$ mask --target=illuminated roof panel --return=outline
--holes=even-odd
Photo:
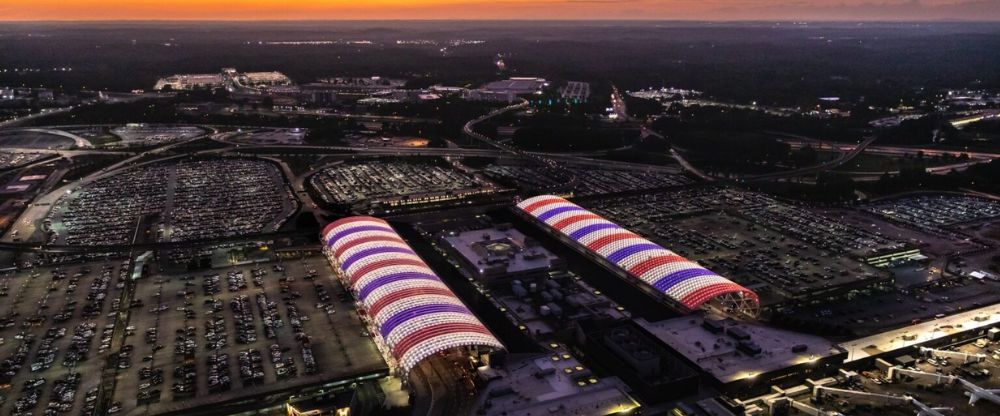
[[[582,248],[601,257],[690,310],[696,309],[706,302],[717,298],[732,306],[754,315],[759,307],[758,297],[755,293],[688,260],[597,215],[562,198],[549,195],[528,198],[517,205],[519,209],[576,243]]]
[[[593,233],[603,230],[619,230],[623,227],[605,220],[603,221],[591,221],[584,223],[578,224],[578,227],[568,228],[564,230],[571,239],[580,240]]]
[[[423,327],[421,330],[398,342],[392,347],[393,354],[404,368],[411,368],[417,364],[423,359],[445,349],[463,346],[478,345],[494,346],[500,348],[499,344],[488,330],[480,324],[459,322],[443,322],[438,324]]]
[[[342,256],[345,251],[356,247],[359,245],[369,243],[394,243],[405,244],[402,239],[399,238],[386,232],[369,232],[359,232],[352,235],[357,237],[343,244],[339,244],[334,253],[335,256]]]
[[[471,344],[476,345],[491,345],[496,341],[491,334],[471,330],[459,332],[462,330],[453,327],[447,329],[447,333],[425,338],[420,342],[418,347],[411,347],[404,350],[400,349],[398,353],[402,357],[398,360],[404,368],[411,368],[415,366],[424,358],[448,349],[467,346]]]
[[[403,370],[408,372],[423,359],[443,350],[458,347],[485,347],[499,349],[504,347],[475,316],[384,220],[371,217],[353,217],[340,220],[325,227],[322,236],[327,248],[325,252],[340,271],[364,310],[377,327],[378,334]]]
[[[427,267],[416,254],[392,252],[385,252],[383,253],[375,253],[356,262],[346,269],[346,271],[350,277],[354,278],[356,273],[371,267],[375,264],[381,264],[386,261],[392,260],[403,261],[419,261],[423,267]]]
[[[368,313],[374,315],[378,315],[382,309],[391,305],[397,302],[404,302],[414,297],[442,296],[450,298],[453,294],[446,288],[439,287],[432,285],[422,286],[424,287],[408,285],[407,287],[399,288],[386,294],[379,296],[378,300],[370,303],[367,307]]]
[[[396,266],[407,266],[426,267],[424,263],[418,258],[394,258],[381,259],[373,261],[366,261],[354,269],[350,277],[350,284],[353,285],[368,274],[387,267]]]
[[[686,262],[689,260],[677,255],[665,255],[655,256],[637,264],[627,270],[630,274],[641,277],[644,280],[649,281],[656,277],[664,275],[673,267],[678,267],[675,263]]]

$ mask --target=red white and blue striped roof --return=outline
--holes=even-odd
[[[438,352],[457,347],[481,346],[499,349],[504,347],[492,334],[384,220],[371,217],[349,217],[337,221],[324,228],[322,234],[326,247],[325,252],[342,273],[350,288],[378,329],[378,334],[404,371],[408,372],[422,360]]]
[[[596,254],[690,310],[695,310],[708,301],[723,295],[735,294],[758,304],[758,296],[748,289],[714,273],[687,259],[565,199],[550,195],[543,195],[524,200],[517,205],[519,209],[590,251]]]

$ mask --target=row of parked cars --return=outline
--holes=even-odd
[[[284,326],[284,322],[283,321],[278,313],[277,303],[268,299],[266,294],[262,292],[256,295],[256,300],[262,315],[264,325],[265,335],[268,339],[276,339],[278,329]]]
[[[239,344],[249,344],[257,341],[257,335],[254,322],[254,317],[249,300],[247,295],[240,295],[235,297],[229,302],[234,315],[236,331],[236,339]]]
[[[238,353],[238,361],[240,368],[240,377],[243,385],[246,386],[260,384],[264,382],[264,375],[262,361],[263,361],[261,351],[252,348],[247,350],[243,350]]]
[[[225,353],[220,353],[216,352],[211,354],[206,358],[208,370],[208,389],[210,393],[215,393],[227,391],[231,388],[231,380],[229,370],[229,355]]]

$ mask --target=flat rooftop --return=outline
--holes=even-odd
[[[1000,324],[1000,304],[976,309],[884,332],[842,343],[838,345],[848,352],[847,362],[864,359],[873,356],[905,348],[973,329],[991,327]]]
[[[620,380],[614,377],[597,379],[573,357],[560,349],[548,355],[534,355],[510,356],[505,366],[494,370],[503,377],[488,383],[475,407],[485,410],[485,415],[523,416],[553,414],[572,415],[598,415],[613,414],[639,407],[638,403],[626,393],[628,387]],[[487,400],[491,403],[489,408],[484,407]]]
[[[561,317],[572,322],[590,317],[601,319],[621,320],[630,318],[632,314],[613,302],[598,290],[590,286],[576,275],[571,272],[554,272],[549,275],[553,278],[560,279],[562,286],[558,289],[565,297],[555,304],[565,307],[570,304],[578,306],[571,312],[569,307],[563,309],[566,313]],[[498,285],[491,291],[493,295],[490,299],[494,306],[501,310],[510,321],[516,325],[525,327],[529,333],[540,335],[546,335],[562,329],[564,325],[558,318],[542,315],[537,308],[538,302],[529,297],[519,296],[511,291],[510,286]],[[540,281],[535,281],[539,286],[544,284]]]
[[[519,274],[547,270],[556,266],[560,258],[538,244],[534,243],[518,230],[507,227],[495,227],[484,229],[480,229],[444,235],[444,239],[461,255],[472,265],[479,268],[473,272],[481,276],[489,274]]]
[[[728,320],[720,321],[727,329],[736,326],[750,335],[752,341],[759,345],[763,352],[755,356],[750,356],[737,349],[737,340],[723,332],[713,333],[701,326],[706,316],[702,314],[682,317],[655,322],[639,318],[635,322],[673,349],[723,383],[727,383],[792,366],[814,361],[841,353],[832,342],[823,338],[769,327],[758,324]],[[800,353],[792,352],[792,346],[805,345],[806,349]]]

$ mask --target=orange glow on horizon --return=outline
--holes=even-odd
[[[908,20],[941,19],[1000,20],[1000,8],[995,7],[995,0],[918,0],[917,4],[910,0],[720,0],[379,0],[7,0],[0,3],[0,21],[49,20],[352,20],[507,19],[549,20],[554,19],[575,19],[722,20]]]

